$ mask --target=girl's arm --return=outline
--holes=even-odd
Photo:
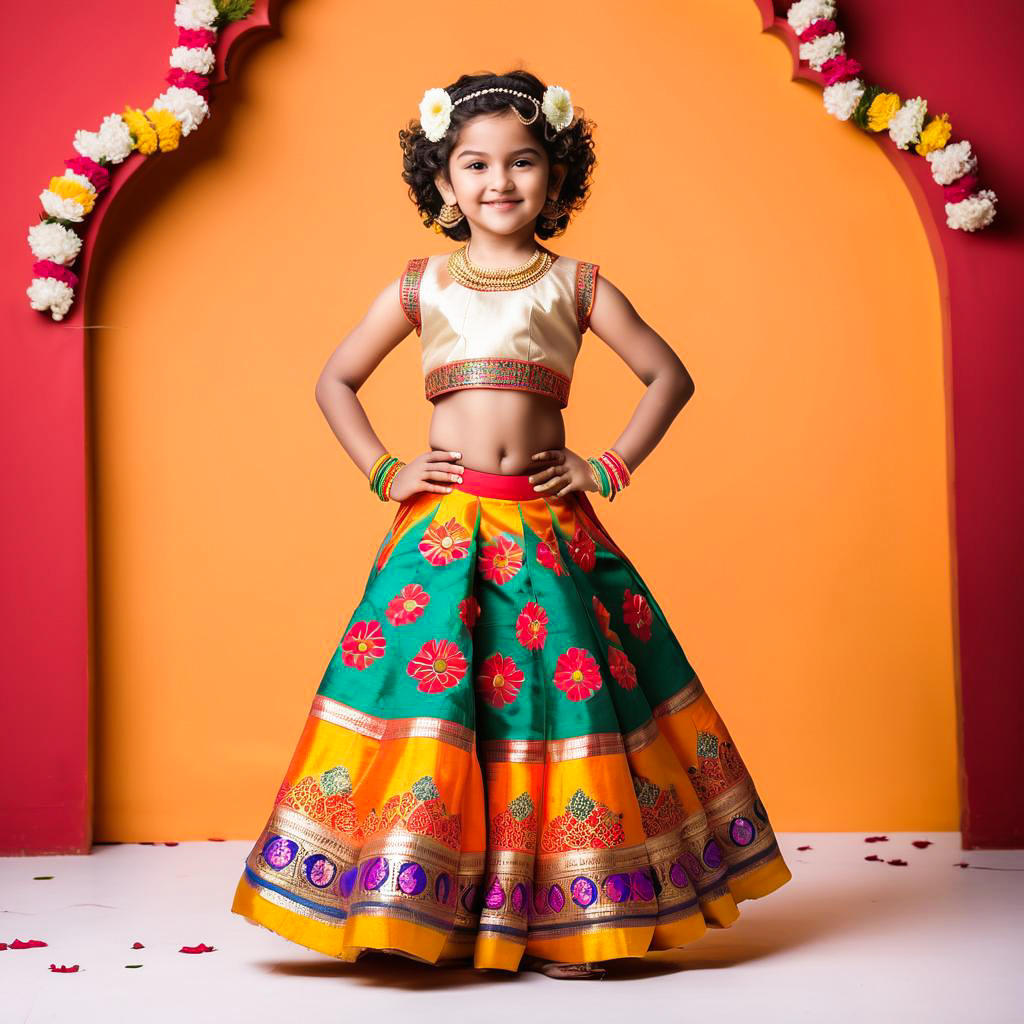
[[[595,292],[589,324],[594,333],[622,358],[633,372],[647,387],[627,425],[611,447],[622,456],[631,472],[653,451],[675,418],[694,393],[695,385],[684,365],[670,345],[643,320],[626,296],[603,275]]]
[[[356,393],[380,362],[413,330],[401,307],[399,276],[381,291],[363,317],[335,349],[322,370],[315,387],[316,401],[343,448],[366,476],[375,462],[387,450],[374,431]],[[402,468],[403,487],[392,486],[392,495],[405,496],[410,489],[442,491],[451,489],[426,482],[426,480],[449,480],[461,474],[456,453],[425,453]]]

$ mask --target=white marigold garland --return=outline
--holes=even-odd
[[[933,118],[926,124],[927,101],[919,96],[902,102],[897,94],[884,92],[879,86],[866,84],[859,76],[861,64],[845,54],[845,34],[836,28],[836,0],[796,0],[787,10],[786,20],[799,41],[799,58],[824,76],[823,102],[827,113],[843,121],[851,120],[864,130],[876,132],[886,130],[898,148],[907,149],[911,146],[931,164],[933,180],[944,188],[946,223],[949,228],[972,231],[987,227],[995,217],[997,197],[991,189],[977,189],[977,159],[971,153],[971,143],[965,139],[950,145],[951,127],[947,113]]]
[[[254,0],[177,0],[173,20],[178,29],[178,44],[170,51],[168,85],[146,111],[126,106],[123,112],[106,115],[97,131],[77,130],[71,144],[78,155],[66,160],[64,176],[53,177],[39,196],[43,211],[40,222],[29,227],[28,242],[34,258],[32,281],[26,292],[32,309],[49,312],[52,319],[59,322],[73,304],[78,277],[70,268],[82,250],[82,239],[73,228],[91,212],[99,194],[109,186],[111,167],[122,163],[134,150],[146,155],[176,149],[182,136],[193,132],[210,114],[207,96],[215,60],[213,47],[219,28],[250,15]]]

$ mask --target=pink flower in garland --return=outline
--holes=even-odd
[[[355,622],[342,640],[342,660],[345,665],[362,671],[374,661],[382,657],[386,649],[386,640],[382,633],[380,622],[375,620]]]
[[[824,85],[829,86],[856,77],[862,70],[862,66],[858,61],[843,54],[838,54],[823,63],[821,69],[824,76]]]
[[[416,621],[423,613],[430,600],[429,595],[420,584],[412,583],[403,587],[387,606],[386,613],[388,620],[395,626],[406,624]]]
[[[525,677],[512,658],[496,653],[483,663],[482,669],[477,678],[477,689],[483,699],[493,707],[500,708],[514,701],[519,692]]]
[[[51,277],[61,281],[73,288],[77,286],[79,279],[75,273],[64,266],[47,259],[42,259],[33,262],[33,274],[38,277]]]
[[[572,647],[557,658],[554,680],[555,686],[566,694],[571,701],[582,701],[587,699],[602,686],[602,681],[599,668],[596,661],[586,649],[579,647]]]
[[[583,571],[589,572],[593,570],[596,564],[596,547],[593,537],[586,531],[581,523],[577,523],[573,536],[568,545],[571,558]]]
[[[464,654],[454,641],[439,639],[429,641],[423,645],[419,653],[408,664],[406,673],[419,680],[417,688],[424,693],[438,693],[457,684],[464,676],[468,667]]]
[[[800,42],[808,42],[816,38],[835,32],[837,27],[836,22],[832,19],[818,19],[809,24],[810,25],[797,35]]]
[[[475,596],[470,595],[459,602],[458,609],[459,616],[461,620],[468,629],[472,630],[479,618],[480,612],[480,606]]]
[[[528,602],[523,608],[516,620],[515,629],[517,638],[522,645],[528,649],[535,650],[543,648],[547,634],[548,615],[544,608],[536,602]]]
[[[649,642],[651,635],[652,611],[646,597],[641,594],[634,594],[627,588],[624,592],[622,611],[624,620],[633,635],[644,642]]]
[[[637,685],[637,675],[635,667],[625,653],[616,647],[609,645],[608,651],[609,667],[611,673],[618,683],[626,690],[634,690]]]
[[[73,158],[65,159],[64,164],[69,170],[87,177],[96,190],[97,194],[109,187],[110,175],[109,170],[90,158],[83,156],[77,156]]]
[[[501,585],[507,583],[519,572],[523,565],[523,549],[508,537],[500,534],[493,543],[484,547],[479,559],[479,568],[485,579]]]
[[[172,68],[164,78],[170,85],[182,88],[191,88],[205,97],[208,92],[210,82],[208,78],[195,72],[183,70],[179,68]]]

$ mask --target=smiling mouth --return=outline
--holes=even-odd
[[[485,205],[496,205],[500,206],[507,205],[514,205],[522,201],[520,200],[503,200],[501,201],[488,201]]]

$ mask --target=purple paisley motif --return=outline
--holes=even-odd
[[[486,905],[489,909],[494,910],[500,909],[504,904],[506,900],[506,894],[497,876],[495,876],[487,892],[485,900]]]
[[[341,875],[338,881],[338,889],[339,893],[343,899],[348,899],[351,894],[353,888],[358,874],[358,865],[354,865]]]
[[[703,851],[703,858],[705,863],[709,868],[714,869],[718,868],[722,862],[722,851],[716,839],[713,836],[706,844]]]
[[[541,915],[547,912],[548,908],[547,895],[547,889],[542,885],[534,887],[533,906],[536,914]]]
[[[526,887],[521,881],[514,886],[512,891],[510,900],[513,911],[518,914],[523,913],[527,903],[527,892]]]
[[[479,887],[471,883],[465,890],[462,895],[461,900],[462,904],[466,911],[472,914],[478,910],[477,899],[479,892]]]
[[[739,816],[733,819],[730,824],[730,837],[737,846],[744,847],[748,845],[754,840],[756,832],[753,822],[747,818]]]
[[[404,862],[399,870],[397,878],[398,887],[407,895],[417,895],[425,889],[427,882],[426,873],[422,866],[415,862]]]
[[[703,875],[704,871],[703,867],[698,858],[691,852],[685,852],[680,859],[690,879],[698,879]]]
[[[674,885],[679,888],[686,888],[689,883],[686,871],[680,859],[678,859],[672,862],[669,871],[669,878]]]
[[[630,899],[631,893],[630,875],[627,873],[617,873],[607,877],[604,881],[604,888],[607,895],[610,900],[616,903],[624,902]]]
[[[280,836],[273,836],[265,845],[262,852],[263,859],[273,869],[279,871],[290,864],[298,852],[298,843]]]
[[[598,891],[596,883],[586,876],[578,876],[571,882],[570,891],[572,900],[583,909],[589,906],[597,899]]]
[[[362,883],[364,890],[371,891],[379,889],[387,878],[390,870],[387,859],[383,857],[376,857],[367,863],[363,870]]]
[[[552,885],[548,893],[547,900],[548,904],[554,913],[560,913],[565,904],[565,895],[558,883]]]
[[[647,870],[637,870],[631,873],[630,878],[633,898],[639,901],[649,901],[654,899],[655,894],[653,884]]]
[[[447,905],[452,890],[451,877],[445,872],[441,872],[437,877],[434,888],[436,901],[442,905]]]
[[[335,863],[325,856],[320,854],[314,854],[304,859],[304,872],[308,881],[317,888],[327,888],[335,878],[337,871]]]

